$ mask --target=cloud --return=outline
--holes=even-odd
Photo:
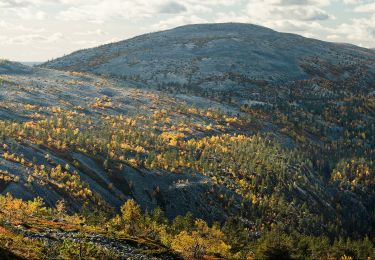
[[[268,27],[278,31],[296,33],[304,36],[334,41],[348,42],[364,46],[375,47],[374,17],[375,9],[374,0],[203,0],[84,0],[0,0],[0,45],[7,46],[0,49],[6,55],[13,53],[25,56],[20,49],[27,48],[33,53],[43,53],[43,59],[63,53],[67,53],[75,49],[93,46],[112,41],[122,40],[129,37],[146,32],[168,29],[187,24],[219,22],[232,22],[253,23]],[[38,28],[42,24],[44,28]],[[47,51],[38,51],[42,49]]]
[[[0,15],[3,17],[8,16],[6,15],[14,16],[21,19],[26,20],[43,20],[47,17],[47,13],[40,9],[36,8],[36,4],[40,4],[45,1],[43,0],[0,0]]]
[[[332,30],[328,27],[322,25],[324,21],[334,20],[335,18],[332,14],[327,12],[323,7],[331,2],[330,1],[306,0],[296,1],[298,0],[266,0],[262,1],[250,0],[244,9],[240,12],[221,12],[216,15],[215,22],[234,22],[251,23],[260,25],[284,32],[296,33],[306,37],[317,38],[322,38],[326,35],[333,34]]]
[[[187,8],[183,5],[179,3],[175,2],[168,2],[170,3],[166,3],[161,6],[160,5],[159,12],[161,13],[172,14],[176,14],[187,11]]]
[[[60,3],[60,0],[0,0],[0,8],[23,8],[29,6],[35,6],[44,4],[59,3]]]
[[[327,39],[335,41],[338,41],[341,37],[340,36],[336,34],[331,34],[333,35],[329,35],[328,34]]]
[[[81,36],[93,36],[91,35],[97,36],[101,36],[109,34],[101,29],[97,29],[95,30],[90,30],[83,32],[78,32],[74,33],[74,35]]]
[[[256,1],[253,1],[248,4],[246,9],[249,20],[255,22],[263,24],[286,23],[295,23],[303,21],[307,22],[327,20],[330,19],[334,19],[334,17],[326,12],[326,11],[316,6],[310,5],[300,4],[296,5],[294,0],[269,0],[260,2]],[[304,2],[307,4],[311,1],[305,0]]]
[[[250,0],[250,2],[253,2],[262,3],[266,5],[270,5],[287,6],[326,6],[330,4],[331,2],[331,0],[272,0],[254,1]]]
[[[343,0],[344,4],[351,5],[355,5],[363,3],[363,1],[361,0]]]
[[[171,18],[164,20],[163,20],[156,24],[151,27],[155,30],[163,30],[168,29],[179,26],[189,24],[208,23],[208,21],[207,20],[200,17],[194,15],[190,16],[185,16],[179,15],[181,16],[175,16]]]
[[[302,21],[307,21],[326,20],[331,18],[331,17],[327,12],[321,9],[311,6],[304,6],[302,7],[291,7],[275,8],[272,10],[272,14],[275,15],[281,19],[286,18],[286,19]]]
[[[151,1],[147,0],[113,0],[101,1],[97,0],[83,1],[61,0],[63,4],[68,4],[68,8],[59,14],[57,18],[68,21],[87,21],[101,23],[118,19],[129,20],[136,20],[153,17],[164,14],[169,15],[179,15],[183,13],[186,17],[190,17],[194,15],[198,16],[203,13],[212,13],[218,7],[227,8],[239,2],[245,3],[247,1],[217,0],[209,0],[205,1],[191,0],[180,1],[162,0]],[[248,9],[255,8],[255,12],[260,11],[259,14],[267,14],[267,19],[288,19],[309,21],[324,20],[330,19],[334,17],[319,7],[328,5],[332,0],[267,0],[261,1],[249,0]],[[261,20],[264,20],[264,15]]]
[[[35,43],[50,43],[55,42],[63,38],[65,36],[61,33],[56,33],[46,36],[39,34],[26,34],[18,36],[12,37],[6,37],[2,36],[0,39],[0,44],[3,45],[23,45]]]
[[[37,28],[27,27],[23,25],[10,23],[6,21],[2,20],[0,22],[0,28],[2,32],[8,31],[12,32],[23,33],[40,33],[45,31],[45,29],[43,28]]]
[[[117,42],[123,39],[116,37],[113,38],[102,40],[76,40],[72,41],[73,44],[81,46],[79,47],[81,48],[90,48],[99,46],[105,44]]]
[[[156,0],[152,1],[146,0],[108,0],[104,1],[94,0],[90,0],[86,1],[80,0],[75,1],[71,0],[59,0],[68,5],[68,8],[60,12],[58,18],[63,20],[72,21],[88,21],[101,23],[118,19],[129,20],[136,20],[153,17],[160,15],[179,15],[183,13],[187,16],[195,15],[212,12],[214,7],[215,8],[222,6],[227,7],[238,3],[238,1],[232,0],[209,0],[205,1],[195,0],[187,0],[183,1],[179,0]]]
[[[356,7],[355,7],[354,11],[356,12],[363,13],[375,13],[375,2],[371,3],[360,5]]]
[[[47,14],[43,11],[41,10],[35,10],[31,8],[19,8],[21,9],[13,10],[13,13],[18,17],[24,20],[43,20],[47,18]]]
[[[353,43],[358,44],[365,47],[374,47],[375,39],[375,30],[374,26],[375,22],[375,13],[371,17],[367,18],[352,19],[350,23],[344,23],[340,25],[334,30],[336,34],[340,36],[343,41],[349,41]]]
[[[90,1],[93,3],[82,4],[78,1],[74,6],[70,6],[67,10],[61,12],[57,18],[68,21],[86,21],[100,23],[107,21],[119,19],[129,19],[127,20],[149,17],[156,12],[156,6],[152,6],[148,1],[140,0],[131,1],[127,0],[122,1],[120,0],[109,0],[105,1]]]
[[[0,0],[0,8],[11,8],[24,7],[29,5],[30,3],[28,1],[18,0]]]

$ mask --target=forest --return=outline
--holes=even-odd
[[[374,257],[374,209],[375,189],[373,147],[369,147],[358,155],[343,160],[342,152],[366,147],[362,142],[370,142],[373,125],[368,128],[347,128],[344,139],[335,141],[327,140],[323,150],[319,150],[293,122],[296,115],[290,106],[271,112],[262,107],[245,110],[248,116],[228,115],[219,110],[205,110],[186,106],[158,109],[149,114],[89,116],[79,108],[71,111],[56,107],[50,108],[50,115],[40,115],[36,106],[25,105],[25,109],[31,112],[34,120],[24,122],[10,121],[0,121],[1,155],[3,159],[28,169],[28,178],[22,178],[5,169],[0,171],[0,183],[5,187],[10,183],[50,185],[66,198],[48,206],[40,197],[29,201],[14,198],[9,194],[0,198],[2,236],[0,247],[25,258],[89,258],[116,259],[120,257],[117,251],[92,241],[92,233],[109,238],[131,240],[142,248],[152,244],[152,250],[141,251],[146,254],[197,259],[206,257],[236,259],[364,259]],[[182,216],[167,217],[161,208],[143,210],[134,200],[129,199],[118,211],[110,205],[82,179],[76,169],[80,169],[80,162],[69,156],[74,153],[84,154],[98,162],[108,175],[123,174],[124,167],[166,172],[170,174],[200,174],[206,176],[216,185],[225,187],[243,198],[240,210],[222,222],[207,222],[188,213]],[[280,132],[289,134],[299,144],[293,148],[286,148],[275,135],[268,133],[247,134],[243,129],[260,127],[259,119],[273,114],[275,123],[283,124]],[[45,229],[67,230],[67,225],[85,239],[80,240],[63,237],[53,242],[43,236],[37,244],[28,242],[27,236]],[[35,158],[24,156],[17,145],[27,143],[46,149],[45,159],[49,166],[42,164]],[[107,111],[112,105],[110,98],[96,99],[91,106],[94,110]],[[234,196],[219,193],[223,208],[230,208],[234,201]],[[50,154],[56,154],[72,163],[62,165]],[[69,204],[73,201],[81,205],[79,211]],[[307,120],[303,113],[298,112],[299,120]],[[359,200],[364,210],[356,210]],[[321,134],[329,129],[319,129]],[[57,243],[52,248],[49,243]],[[20,248],[23,243],[29,246]],[[331,119],[328,108],[327,117]],[[157,187],[154,192],[160,193]],[[352,110],[357,111],[354,104]]]

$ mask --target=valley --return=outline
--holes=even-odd
[[[244,24],[213,24],[186,26],[167,31],[144,35],[129,40],[80,51],[34,67],[0,60],[0,206],[0,235],[21,244],[35,242],[29,249],[30,258],[75,257],[77,253],[66,249],[84,247],[88,257],[107,259],[200,259],[204,256],[232,259],[266,259],[267,254],[286,254],[295,259],[339,259],[345,256],[362,259],[374,257],[375,199],[375,51],[354,46],[322,42],[295,35],[279,33],[263,27]],[[0,246],[27,259],[26,253],[0,240]],[[52,242],[59,250],[45,251]],[[301,255],[305,248],[309,248],[310,255]],[[24,219],[25,211],[33,218]],[[318,251],[319,242],[325,247]]]

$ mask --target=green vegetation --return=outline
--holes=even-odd
[[[13,198],[10,194],[0,197],[0,248],[3,259],[18,257],[30,259],[50,258],[69,259],[117,259],[121,257],[121,253],[110,247],[110,241],[118,241],[119,244],[135,246],[132,253],[153,256],[166,256],[177,258],[177,253],[187,259],[202,259],[206,256],[235,259],[370,259],[375,256],[375,248],[373,242],[367,237],[361,240],[339,239],[330,239],[326,237],[307,236],[294,232],[286,234],[275,225],[271,230],[264,233],[260,239],[252,235],[248,228],[243,225],[239,219],[229,218],[223,226],[217,223],[210,226],[203,220],[193,218],[191,214],[184,216],[179,216],[170,221],[165,217],[163,211],[158,208],[151,213],[142,213],[139,206],[132,200],[128,200],[121,208],[121,214],[108,219],[100,219],[95,225],[86,221],[85,217],[79,214],[71,215],[62,212],[61,203],[54,208],[46,208],[41,198],[28,202]],[[30,234],[39,235],[37,239],[29,240]],[[53,232],[58,232],[59,236],[50,237]],[[75,238],[69,238],[67,234],[76,234]],[[45,230],[49,230],[49,236],[45,235]],[[52,220],[59,217],[58,222]],[[98,236],[103,238],[95,241]],[[172,251],[176,252],[174,257]]]
[[[136,168],[145,168],[153,170],[162,170],[173,173],[198,173],[208,176],[216,183],[227,187],[242,196],[245,201],[242,216],[248,219],[255,219],[254,233],[275,224],[281,225],[290,232],[294,230],[308,234],[324,234],[330,236],[340,235],[360,237],[364,235],[371,235],[373,231],[372,227],[357,226],[355,221],[366,217],[345,208],[352,207],[340,193],[328,194],[324,190],[329,186],[338,190],[348,189],[344,182],[350,181],[351,185],[358,185],[358,189],[350,188],[350,191],[360,196],[369,213],[367,224],[374,220],[373,198],[374,165],[368,158],[353,159],[353,164],[365,164],[357,169],[349,168],[350,174],[358,175],[358,179],[354,176],[343,176],[334,169],[330,170],[332,175],[324,184],[324,176],[318,174],[314,166],[318,161],[307,159],[306,150],[285,150],[272,137],[259,135],[229,134],[225,132],[234,126],[239,127],[246,126],[247,122],[236,117],[230,117],[214,111],[202,111],[181,107],[176,113],[198,114],[215,120],[208,125],[188,121],[183,116],[177,126],[173,124],[171,118],[175,112],[165,110],[157,111],[150,115],[137,115],[133,117],[113,116],[104,116],[99,120],[85,115],[76,111],[70,112],[63,111],[59,108],[52,108],[53,116],[31,122],[21,123],[4,121],[0,123],[0,135],[4,140],[9,137],[23,142],[27,141],[63,153],[67,158],[71,152],[83,153],[101,162],[106,171],[120,170],[126,165]],[[11,152],[6,144],[2,155],[4,159],[14,161],[34,170],[29,177],[52,183],[72,196],[92,205],[104,205],[99,196],[91,191],[89,186],[80,180],[78,173],[68,171],[65,166],[58,165],[51,169],[45,169],[43,165],[34,164]],[[207,137],[196,137],[194,133],[199,130],[206,133]],[[332,210],[332,205],[339,207]],[[8,180],[13,180],[10,174]]]
[[[104,96],[90,99],[86,107],[75,106],[71,111],[58,107],[41,107],[29,104],[16,104],[4,101],[0,107],[10,111],[20,109],[28,120],[0,120],[0,188],[2,192],[12,184],[49,186],[64,199],[51,208],[46,207],[41,199],[25,202],[6,196],[0,198],[3,238],[1,254],[13,254],[29,258],[55,257],[65,259],[77,258],[119,259],[119,250],[113,250],[92,241],[91,233],[139,246],[137,253],[163,256],[178,252],[184,258],[199,259],[207,256],[234,259],[364,259],[374,257],[375,201],[374,97],[361,95],[326,97],[325,101],[300,98],[302,94],[296,90],[288,104],[276,98],[275,105],[242,106],[240,116],[217,110],[198,109],[168,98],[150,95],[151,103],[132,113],[118,113],[118,100]],[[105,177],[126,173],[129,168],[157,173],[182,174],[199,174],[208,177],[216,187],[223,187],[234,193],[207,194],[217,196],[228,219],[221,223],[209,223],[190,214],[167,219],[161,208],[147,213],[131,199],[115,210],[79,175],[86,170],[73,154],[83,154],[97,164]],[[16,227],[21,224],[28,227],[29,232],[40,233],[38,228],[78,230],[80,238],[62,238],[54,247],[46,246],[43,239],[28,240],[28,233],[19,231]],[[38,160],[18,148],[18,144],[42,150],[46,157]],[[20,178],[16,168],[7,167],[9,163],[25,170],[27,178]],[[236,195],[242,201],[237,212],[229,211],[235,203]],[[236,100],[229,95],[224,97],[230,103]],[[145,93],[137,92],[137,98]],[[299,100],[299,104],[293,103],[293,99]]]

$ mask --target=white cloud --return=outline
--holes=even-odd
[[[89,48],[99,46],[105,44],[116,42],[117,42],[123,39],[116,37],[112,38],[104,40],[76,40],[72,42],[73,44],[81,46],[79,47],[81,48]]]
[[[101,36],[109,34],[101,29],[97,29],[95,30],[90,30],[82,32],[78,32],[74,33],[74,35],[81,36],[93,36],[91,35],[97,36]]]
[[[0,3],[0,8],[8,8],[23,7],[28,5],[30,4],[26,1],[12,0],[1,0]]]
[[[162,13],[171,14],[175,14],[187,11],[187,9],[184,5],[177,2],[169,2],[164,4],[159,7],[159,12]]]
[[[58,3],[61,1],[57,0],[0,0],[0,8],[18,8],[22,7],[39,5],[44,4],[54,3]]]
[[[375,13],[375,2],[371,3],[360,5],[356,7],[355,7],[354,11],[356,12],[365,13]],[[375,25],[374,26],[375,28]]]
[[[164,20],[163,20],[156,24],[151,27],[155,30],[162,30],[169,29],[174,27],[183,25],[190,24],[207,23],[208,21],[200,17],[194,15],[192,16],[175,16],[171,18]]]
[[[141,33],[171,28],[186,24],[220,22],[233,22],[252,23],[268,27],[278,31],[296,33],[304,36],[334,41],[348,42],[364,46],[375,47],[374,17],[375,9],[374,0],[203,0],[56,0],[0,0],[0,45],[7,47],[0,48],[0,55],[6,56],[10,53],[20,56],[24,56],[21,50],[27,49],[31,52],[46,58],[81,48],[90,47],[113,41],[122,40]]]
[[[320,7],[328,3],[328,1],[324,1],[306,0],[302,1],[290,0],[276,0],[256,1],[252,0],[247,6],[246,11],[244,15],[248,17],[248,22],[254,23],[266,26],[280,31],[298,33],[310,37],[316,37],[326,31],[327,31],[327,28],[323,27],[320,22],[326,20],[332,20],[336,18]],[[245,20],[242,16],[241,20]]]
[[[329,35],[328,34],[327,39],[335,41],[338,41],[341,37],[340,36],[336,34],[331,34],[333,35]]]
[[[233,22],[244,23],[250,23],[251,21],[247,15],[243,14],[239,14],[235,12],[231,11],[232,12],[221,12],[217,13],[216,17],[214,21],[214,22],[219,23]]]
[[[374,47],[375,39],[375,13],[369,18],[364,18],[354,19],[349,23],[344,23],[338,26],[335,30],[336,34],[340,35],[343,41],[349,41],[356,44],[366,47]]]
[[[251,1],[247,6],[248,15],[250,16],[252,20],[256,19],[261,21],[266,20],[266,21],[279,20],[288,20],[303,21],[326,20],[334,17],[329,14],[324,10],[316,6],[307,4],[311,2],[307,0],[301,2],[305,2],[307,3],[302,5],[300,1],[292,0],[268,0],[263,2],[255,1]],[[299,2],[298,6],[295,2]]]
[[[45,31],[45,29],[43,28],[39,28],[27,27],[23,25],[10,23],[3,20],[1,20],[0,23],[0,28],[2,32],[8,31],[20,33],[40,33]]]
[[[47,15],[44,11],[31,9],[27,8],[19,8],[21,9],[13,10],[16,15],[20,18],[26,20],[44,20],[47,16]]]
[[[334,15],[325,10],[325,6],[329,4],[331,1],[321,0],[303,0],[299,1],[295,0],[266,0],[262,1],[250,0],[242,12],[238,13],[238,12],[219,13],[216,17],[215,22],[235,22],[252,23],[268,27],[278,31],[296,33],[306,37],[325,39],[324,36],[333,34],[331,27],[323,26],[323,22],[328,22],[336,19]]]
[[[62,33],[53,33],[55,34],[47,35],[47,36],[39,34],[26,34],[18,36],[12,37],[6,37],[2,36],[0,39],[0,44],[3,45],[15,45],[13,44],[20,45],[25,45],[35,43],[50,43],[55,42],[63,38],[64,37]]]
[[[68,9],[61,12],[58,18],[69,21],[74,20],[74,21],[78,20],[96,22],[104,22],[112,20],[121,19],[129,20],[147,18],[162,14],[175,15],[179,15],[183,13],[187,16],[196,15],[199,13],[207,13],[214,10],[211,8],[222,6],[227,7],[238,3],[238,1],[232,0],[206,0],[208,1],[188,0],[183,1],[179,0],[172,1],[170,0],[157,0],[153,1],[145,0],[109,0],[103,1],[95,0],[85,1],[79,0],[75,1],[69,0],[59,0],[63,3],[69,5]]]
[[[69,21],[83,21],[100,22],[104,22],[109,20],[124,19],[132,19],[148,17],[153,13],[153,10],[146,1],[137,1],[133,2],[125,0],[126,1],[116,0],[110,0],[106,1],[95,2],[90,4],[77,5],[69,7],[68,9],[60,13],[59,18]]]
[[[363,1],[361,0],[343,0],[344,4],[351,5],[355,5],[363,3]]]
[[[254,2],[263,4],[268,5],[288,6],[326,6],[330,4],[331,2],[331,0],[268,0],[258,1],[250,0],[250,2]]]

